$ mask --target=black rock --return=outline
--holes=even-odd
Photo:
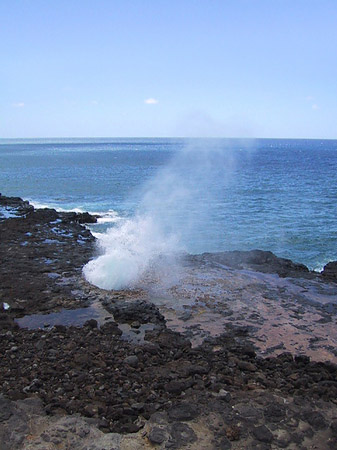
[[[320,412],[316,411],[304,411],[302,415],[302,418],[308,422],[315,430],[319,430],[324,429],[328,427],[328,424],[326,420]]]
[[[187,386],[186,383],[180,381],[174,380],[165,385],[165,390],[170,393],[179,394],[186,389]]]
[[[124,333],[118,328],[118,324],[115,322],[110,321],[101,326],[101,330],[104,334],[111,335],[115,335],[120,336]]]
[[[166,440],[167,436],[167,434],[165,430],[161,428],[157,427],[153,427],[148,436],[149,441],[153,444],[161,444]]]
[[[125,423],[127,424],[123,424],[120,428],[120,432],[123,433],[137,433],[142,427],[142,425],[141,424],[131,423]]]
[[[64,223],[76,222],[77,223],[82,224],[97,223],[97,217],[99,216],[92,215],[87,212],[82,213],[70,212],[64,212],[59,214],[61,216]]]
[[[264,411],[264,415],[266,419],[267,420],[271,422],[280,422],[286,415],[286,409],[283,405],[277,404],[273,404],[273,403],[269,405],[268,405]]]
[[[224,436],[218,444],[216,448],[219,448],[219,450],[230,450],[232,447],[232,445],[230,441],[225,437]]]
[[[253,433],[256,439],[262,442],[268,443],[272,442],[273,438],[273,434],[270,431],[265,425],[261,425],[261,426],[256,427],[253,429]]]
[[[84,326],[86,326],[90,328],[94,329],[98,327],[98,322],[94,319],[89,319],[91,320],[87,320],[84,324]]]
[[[276,255],[269,251],[255,250],[249,251],[237,251],[213,253],[206,253],[192,257],[192,259],[202,262],[211,262],[225,265],[239,269],[247,269],[254,270],[266,273],[277,273],[280,277],[298,276],[302,276],[309,273],[309,269],[305,265],[292,262],[291,260],[277,257]]]
[[[8,420],[12,414],[11,407],[11,402],[7,399],[3,398],[5,397],[0,396],[0,422]]]
[[[172,407],[168,412],[169,419],[177,421],[187,421],[191,420],[195,418],[199,415],[197,408],[193,405],[186,403],[182,403],[184,404],[177,405]]]
[[[153,304],[147,302],[143,300],[137,300],[131,303],[119,302],[114,303],[106,302],[105,301],[105,305],[109,311],[114,315],[115,320],[119,323],[132,323],[136,321],[141,324],[148,323],[158,323],[162,324],[164,321],[164,317],[160,313],[157,307]]]
[[[130,356],[129,356],[124,359],[124,363],[125,363],[130,366],[135,368],[136,367],[138,366],[139,362],[138,356],[132,355]]]
[[[305,365],[310,363],[310,357],[305,355],[296,355],[295,358],[295,362],[299,364],[305,364]]]
[[[191,427],[184,423],[176,422],[178,423],[173,423],[171,426],[171,432],[172,440],[176,446],[178,448],[194,442],[198,439],[195,433]]]
[[[333,281],[337,281],[337,261],[332,261],[325,265],[322,272],[321,273],[322,276],[328,279]]]
[[[337,421],[336,419],[332,421],[330,425],[330,429],[331,429],[333,435],[337,437]]]

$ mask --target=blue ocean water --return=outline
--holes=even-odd
[[[20,196],[36,204],[68,210],[79,209],[102,214],[101,222],[92,229],[101,233],[109,227],[117,227],[120,222],[142,212],[158,218],[167,233],[177,232],[180,242],[186,251],[193,253],[208,251],[263,249],[305,264],[313,269],[320,270],[328,261],[337,260],[337,140],[289,140],[267,139],[254,140],[218,139],[203,140],[165,139],[119,139],[5,140],[0,141],[0,191],[3,195]]]

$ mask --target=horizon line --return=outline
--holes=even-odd
[[[50,136],[46,137],[41,136],[37,137],[0,137],[0,141],[9,140],[66,140],[70,139],[79,140],[88,140],[103,139],[107,140],[109,139],[113,140],[120,139],[126,140],[127,139],[189,139],[195,139],[206,140],[211,139],[246,140],[337,140],[337,138],[305,137],[227,137],[217,137],[211,136],[207,137],[197,136],[153,136],[96,136],[92,137],[88,136],[83,137],[75,136]]]

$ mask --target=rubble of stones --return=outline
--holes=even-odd
[[[144,345],[135,346],[122,341],[117,324],[109,322],[99,329],[94,321],[89,321],[83,328],[57,326],[49,330],[20,330],[1,333],[0,385],[2,393],[6,398],[17,401],[32,397],[41,398],[47,414],[72,415],[77,413],[94,420],[97,427],[104,432],[134,433],[142,429],[146,422],[160,413],[164,417],[162,427],[154,426],[148,438],[154,443],[161,444],[169,438],[168,428],[175,422],[174,432],[188,431],[188,422],[215,411],[223,420],[213,430],[213,448],[230,448],[232,440],[244,442],[251,438],[256,445],[261,442],[285,448],[292,443],[299,445],[319,431],[325,432],[332,448],[336,445],[337,395],[337,367],[331,364],[310,362],[308,357],[283,354],[276,358],[257,358],[253,349],[235,334],[207,340],[201,347],[193,349],[188,341],[179,335],[162,327],[148,333]],[[190,440],[196,439],[191,428]],[[216,447],[221,442],[228,447]]]
[[[31,330],[17,327],[14,319],[28,313],[53,311],[63,307],[72,308],[87,305],[90,299],[80,293],[81,268],[95,253],[94,239],[76,214],[65,215],[49,209],[36,210],[20,199],[12,200],[0,195],[0,204],[20,205],[20,216],[0,221],[0,406],[0,450],[62,448],[86,449],[123,448],[123,436],[137,435],[138,448],[150,447],[168,449],[192,448],[227,449],[304,449],[308,448],[337,449],[337,366],[330,363],[312,362],[307,356],[285,353],[273,358],[262,358],[257,356],[244,330],[234,328],[222,336],[206,339],[200,347],[192,348],[190,341],[181,335],[166,328],[164,320],[156,307],[139,298],[123,303],[123,292],[114,293],[116,301],[109,300],[109,306],[114,318],[101,326],[94,320],[88,320],[83,327],[57,325],[51,328]],[[154,326],[145,332],[144,341],[136,344],[124,340],[119,325],[126,322],[136,330],[143,324],[150,323]],[[42,422],[48,418],[58,418],[60,425],[48,428],[37,436],[32,436],[31,423],[38,419]],[[269,260],[275,256],[253,253],[245,259],[260,257]],[[110,446],[99,446],[111,436]],[[298,270],[294,264],[290,270]]]
[[[49,312],[57,310],[62,307],[69,308],[79,307],[88,303],[84,300],[76,298],[70,293],[74,288],[72,281],[74,277],[80,275],[82,266],[90,259],[94,250],[94,239],[89,230],[80,224],[86,215],[73,213],[60,213],[53,209],[35,209],[26,202],[18,198],[10,198],[0,195],[0,206],[11,206],[18,215],[5,220],[0,218],[0,280],[0,299],[11,306],[5,315],[0,310],[0,323],[3,329],[7,321],[14,317],[41,312]],[[91,220],[96,220],[92,215]]]

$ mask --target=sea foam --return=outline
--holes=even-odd
[[[163,257],[172,266],[176,256],[189,249],[185,245],[191,235],[198,237],[199,230],[195,230],[196,224],[204,230],[209,222],[209,206],[218,194],[216,186],[222,185],[227,176],[231,162],[231,153],[228,149],[218,148],[208,142],[203,141],[196,145],[188,145],[182,150],[176,153],[170,162],[158,171],[156,175],[143,186],[138,209],[132,218],[118,222],[105,233],[99,236],[98,241],[100,256],[88,263],[83,270],[87,280],[98,287],[106,289],[119,289],[133,286],[145,273],[147,269],[154,267],[157,260],[163,268]],[[176,272],[176,267],[171,269]]]
[[[97,258],[89,262],[83,269],[86,279],[93,284],[104,289],[119,289],[132,286],[135,281],[139,279],[144,272],[155,259],[163,254],[172,253],[173,249],[177,248],[177,243],[174,236],[164,236],[153,219],[148,216],[141,217],[139,216],[125,221],[120,225],[110,229],[105,233],[98,235],[99,248],[104,253]]]

